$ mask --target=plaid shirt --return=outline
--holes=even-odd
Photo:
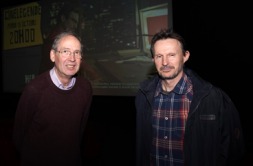
[[[165,92],[162,90],[161,81],[158,84],[155,95],[154,105],[152,118],[153,136],[152,150],[151,159],[151,165],[156,166],[184,166],[183,155],[183,143],[185,128],[185,126],[193,95],[192,84],[190,80],[185,73],[183,76],[175,87],[171,92]]]

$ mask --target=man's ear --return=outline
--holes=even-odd
[[[189,51],[185,51],[185,53],[183,57],[184,59],[184,64],[187,60],[188,62],[188,60],[190,56],[190,52]]]
[[[55,56],[55,51],[51,49],[50,54],[50,58],[52,62],[55,62],[55,58],[56,54]]]

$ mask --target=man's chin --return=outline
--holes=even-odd
[[[179,75],[175,74],[166,74],[162,73],[162,75],[160,72],[160,78],[163,80],[170,80],[174,79]]]
[[[163,80],[169,80],[173,79],[173,77],[166,75],[160,75],[160,78]]]

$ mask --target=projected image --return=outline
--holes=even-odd
[[[3,54],[4,72],[3,77],[4,83],[3,91],[22,91],[23,86],[37,75],[47,70],[52,68],[53,64],[50,62],[49,55],[50,46],[55,35],[61,31],[68,29],[75,30],[82,38],[85,47],[84,52],[84,59],[79,74],[86,77],[91,81],[94,91],[94,95],[131,96],[135,95],[140,82],[154,73],[155,71],[149,49],[151,36],[162,28],[172,28],[172,5],[171,1],[165,0],[154,1],[136,0],[123,0],[119,1],[97,0],[81,0],[69,3],[69,1],[44,1],[37,4],[41,7],[41,17],[35,20],[37,26],[40,21],[39,34],[40,41],[32,45],[32,41],[26,45],[13,46],[4,50]],[[23,65],[19,63],[15,64],[15,70],[20,67],[19,73],[13,73],[14,68],[7,64],[12,64],[14,59],[20,59]],[[21,8],[21,6],[17,6],[12,9]],[[31,20],[31,18],[22,18],[24,19]],[[13,22],[18,21],[16,18]]]

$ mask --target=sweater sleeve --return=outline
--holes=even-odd
[[[27,86],[24,90],[19,100],[15,115],[15,119],[13,129],[13,140],[16,147],[18,151],[21,151],[23,143],[24,138],[27,130],[28,130],[30,123],[31,125],[33,115],[38,103],[37,104],[37,99],[35,91],[32,87],[33,86]]]

